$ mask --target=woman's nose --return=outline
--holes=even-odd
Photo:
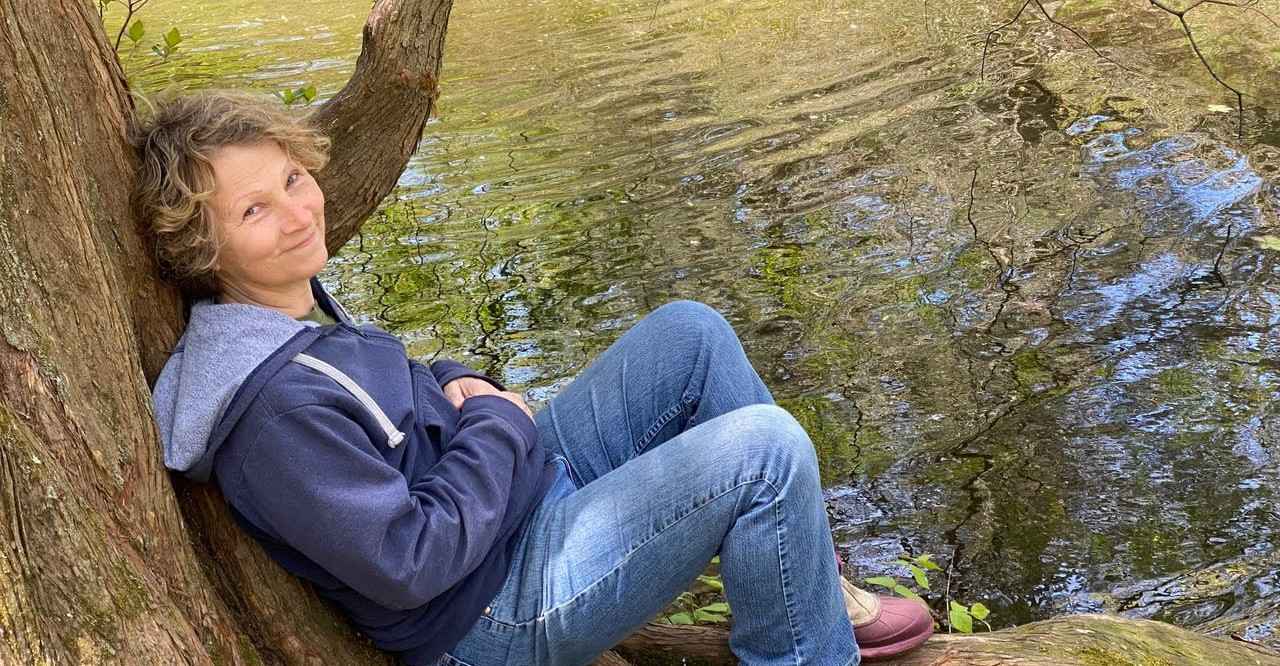
[[[285,231],[296,231],[312,225],[314,221],[310,208],[302,200],[291,200],[285,209]]]

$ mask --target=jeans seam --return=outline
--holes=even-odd
[[[482,616],[494,623],[513,628],[520,628],[535,623],[544,621],[547,617],[570,607],[581,597],[617,572],[635,553],[667,530],[673,527],[714,501],[731,493],[741,487],[763,481],[774,494],[774,503],[781,494],[774,482],[764,475],[756,477],[751,477],[737,482],[732,486],[717,494],[708,498],[634,546],[616,565],[575,595],[562,603],[541,613],[534,618],[520,623],[506,623],[487,616]],[[794,624],[789,617],[789,624]]]
[[[635,453],[639,454],[643,452],[662,429],[666,425],[685,410],[693,401],[692,397],[686,395],[681,397],[680,401],[670,407],[656,418],[654,422],[636,444],[634,448]]]
[[[775,516],[775,530],[778,546],[778,561],[784,606],[786,612],[793,645],[793,653],[798,663],[802,660],[800,641],[791,589],[789,572],[784,565],[786,544],[782,506],[776,499],[778,495],[775,490],[774,512]]]
[[[547,407],[548,417],[551,423],[552,431],[556,439],[557,447],[565,459],[569,474],[571,480],[576,489],[581,489],[584,485],[575,467],[574,461],[570,457],[570,453],[563,443],[567,441],[563,434],[561,429],[558,415],[555,409],[555,403],[553,400]]]

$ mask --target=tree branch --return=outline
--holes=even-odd
[[[374,5],[363,31],[363,46],[351,79],[340,92],[312,114],[311,121],[328,135],[332,142],[330,164],[316,177],[326,195],[327,246],[332,254],[349,240],[395,185],[418,144],[437,97],[446,28],[453,0],[380,0]]]

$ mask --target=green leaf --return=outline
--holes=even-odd
[[[283,90],[278,93],[285,105],[292,105],[295,101],[295,93],[291,90]]]
[[[133,42],[139,42],[145,34],[145,28],[142,21],[139,19],[134,22],[126,32],[126,36]]]
[[[694,611],[694,618],[699,621],[706,622],[726,622],[727,618],[722,615],[705,611],[702,609],[698,609]]]
[[[178,28],[174,27],[165,34],[163,38],[165,43],[171,50],[177,46],[182,40],[182,38]]]
[[[893,589],[898,586],[898,584],[895,578],[887,576],[879,576],[875,577],[864,578],[864,582],[868,584]]]
[[[1280,237],[1268,235],[1254,237],[1254,242],[1262,249],[1274,251],[1280,251]]]
[[[913,564],[908,565],[908,566],[915,581],[920,588],[927,590],[931,589],[927,576],[924,570]]]
[[[317,91],[315,85],[310,85],[299,89],[301,94],[309,104],[316,98]]]
[[[986,606],[980,602],[976,602],[969,609],[970,614],[975,618],[979,620],[984,620],[989,616],[990,612]]]
[[[920,596],[912,590],[902,585],[896,585],[893,589],[896,594],[905,598],[915,600],[921,600]]]
[[[927,570],[941,571],[942,569],[939,565],[932,560],[930,554],[922,554],[914,559],[916,564]]]
[[[952,628],[962,633],[973,633],[973,619],[966,607],[952,600],[949,610],[949,621]]]
[[[699,609],[705,611],[713,613],[726,614],[730,614],[730,608],[728,602],[717,602],[715,603],[709,604]]]
[[[686,625],[690,625],[694,624],[693,617],[688,613],[678,613],[668,616],[668,620],[671,624]]]
[[[698,576],[698,581],[719,592],[723,592],[724,588],[723,582],[719,578],[705,575]]]

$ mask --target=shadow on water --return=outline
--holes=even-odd
[[[414,356],[456,356],[546,401],[639,316],[673,297],[706,300],[732,319],[767,383],[809,430],[820,454],[836,538],[858,575],[903,574],[891,563],[900,552],[932,553],[950,569],[952,598],[986,601],[1002,626],[1068,611],[1108,609],[1280,643],[1278,586],[1280,394],[1280,266],[1254,240],[1275,230],[1280,202],[1280,118],[1252,98],[1244,142],[1175,30],[1155,14],[1061,2],[1058,16],[1147,75],[1137,76],[1110,67],[1044,21],[1029,18],[1004,32],[992,47],[985,83],[974,75],[983,37],[1011,8],[955,2],[942,8],[883,2],[563,2],[471,2],[453,9],[441,108],[393,196],[333,262],[324,279],[362,316],[402,336]],[[224,29],[206,46],[191,25],[194,71],[148,69],[147,85],[286,87],[310,80],[332,95],[351,66],[360,18],[334,1],[332,26],[265,20],[241,45]],[[1235,41],[1205,39],[1210,52],[1239,68],[1249,64]],[[219,13],[281,12],[212,3],[205,29],[220,30]],[[304,49],[270,29],[316,36]],[[1257,71],[1257,85],[1277,83],[1275,72]]]

